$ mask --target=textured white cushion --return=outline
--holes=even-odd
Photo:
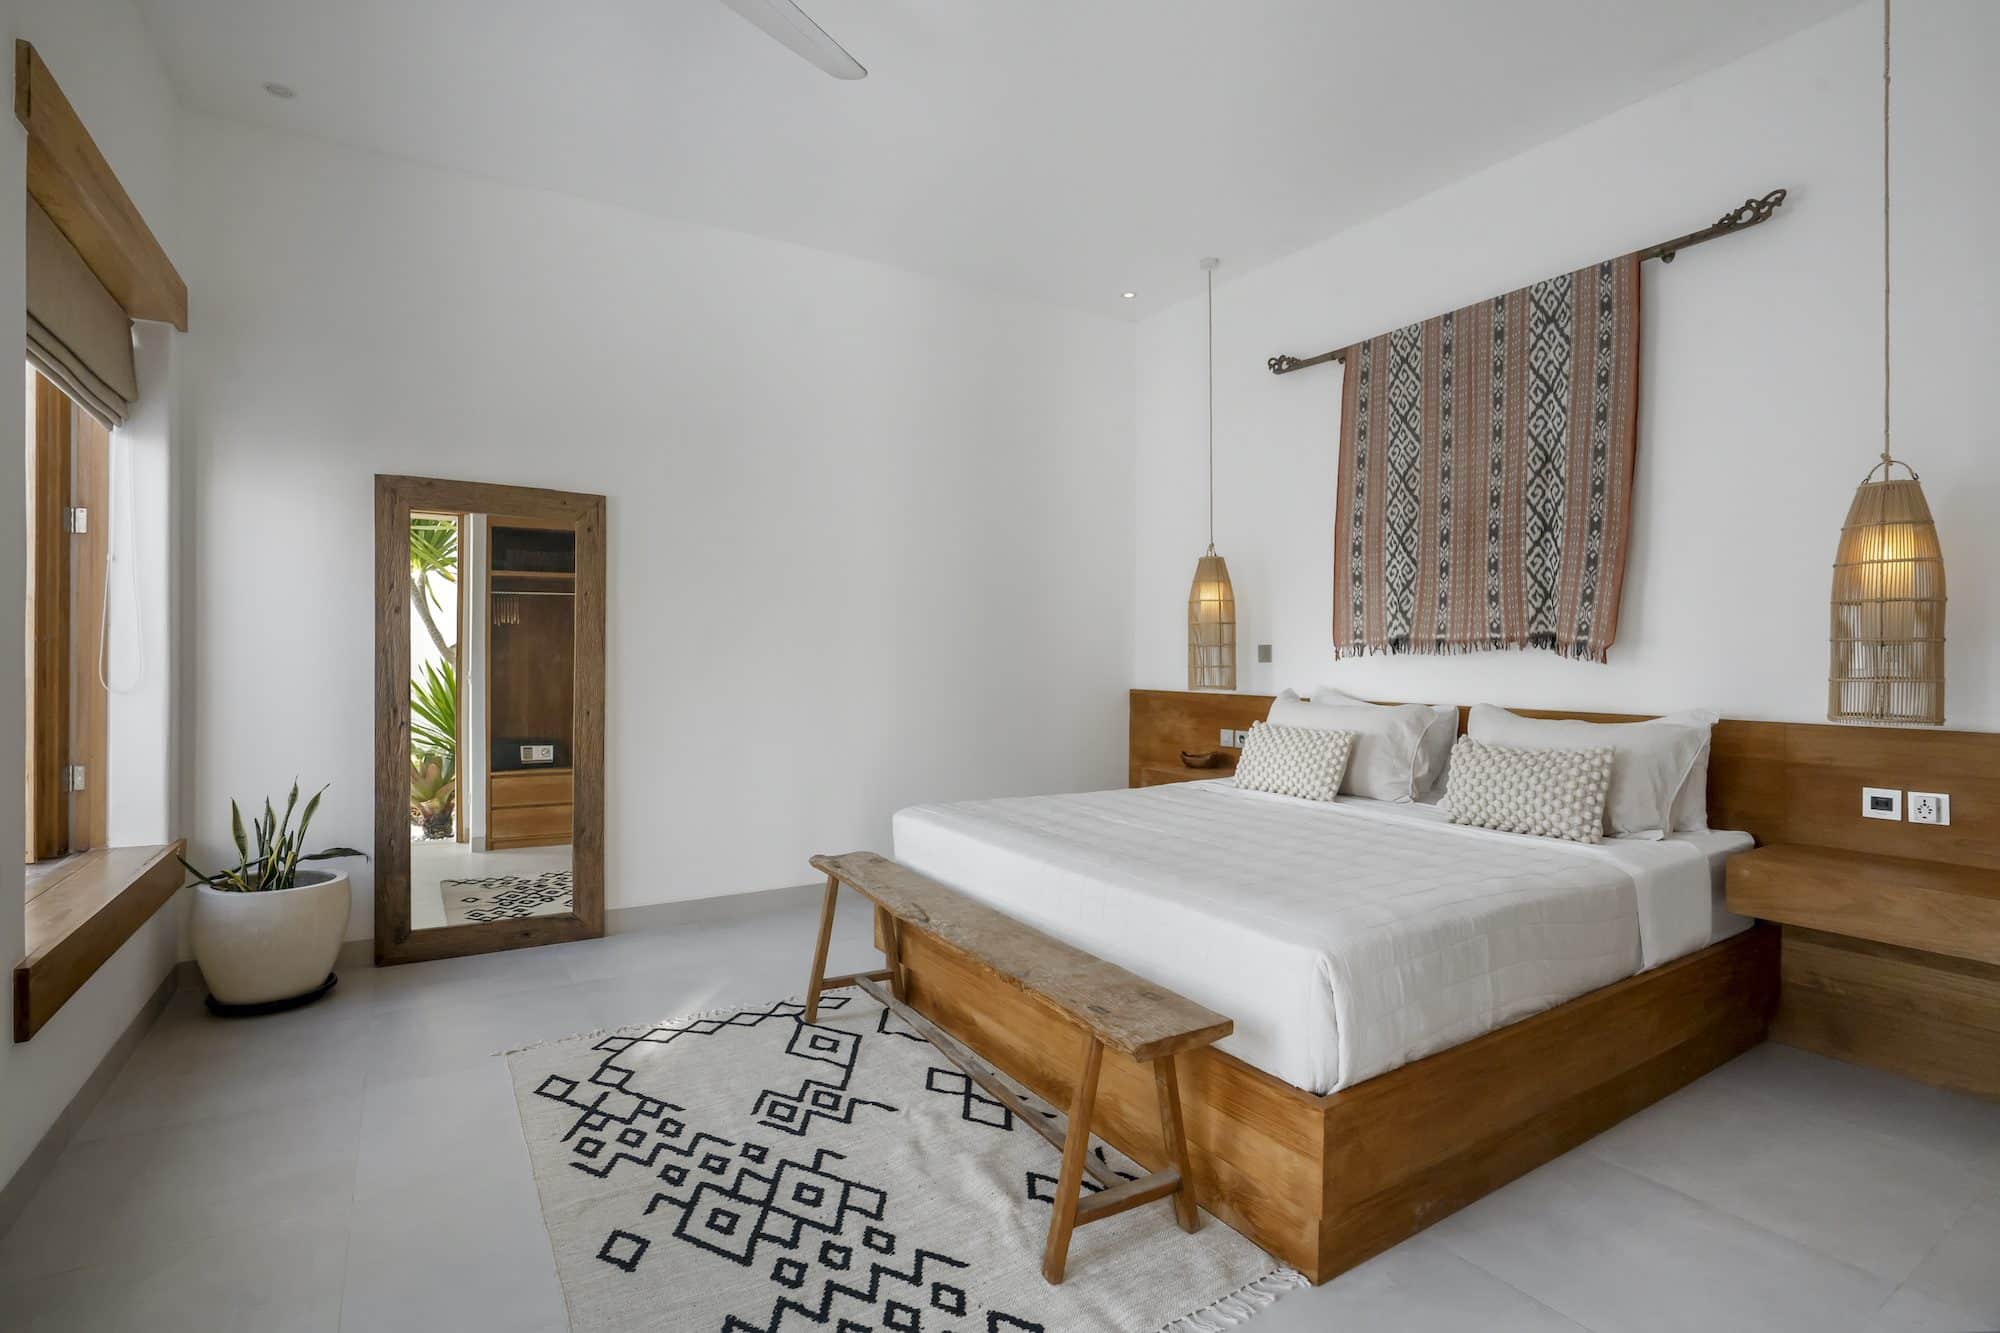
[[[1421,739],[1418,758],[1416,791],[1419,797],[1442,791],[1452,750],[1458,735],[1459,712],[1457,705],[1430,705],[1433,716]],[[1312,694],[1312,702],[1325,705],[1375,707],[1392,706],[1376,704],[1327,685],[1322,685]]]
[[[1355,733],[1353,747],[1342,789],[1345,794],[1379,800],[1406,803],[1425,793],[1417,779],[1422,737],[1434,718],[1429,705],[1331,705],[1303,699],[1288,689],[1274,700],[1266,720],[1272,724]]]
[[[1658,839],[1677,826],[1677,803],[1708,745],[1714,714],[1689,712],[1637,723],[1596,723],[1578,720],[1525,718],[1492,705],[1475,705],[1471,713],[1466,735],[1484,743],[1541,749],[1611,748],[1614,753],[1611,785],[1604,812],[1607,836]],[[1701,827],[1705,827],[1705,768],[1701,776]]]
[[[1487,744],[1465,736],[1456,743],[1449,769],[1447,804],[1452,823],[1592,844],[1602,840],[1605,807],[1614,769],[1614,751],[1609,747],[1570,750],[1522,748]]]
[[[1354,738],[1353,733],[1312,728],[1255,723],[1240,754],[1235,776],[1236,787],[1320,801],[1332,801],[1338,794]]]

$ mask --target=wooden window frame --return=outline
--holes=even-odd
[[[36,863],[104,845],[107,814],[108,696],[99,674],[108,550],[109,430],[36,371],[29,387],[33,409],[27,461],[27,681],[25,735],[26,861]],[[83,767],[83,789],[72,792],[64,778],[70,765]],[[74,508],[87,515],[82,534],[70,532],[69,515]]]

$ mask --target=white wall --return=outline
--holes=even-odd
[[[1880,9],[1867,5],[1247,275],[1221,269],[1216,293],[1217,545],[1232,569],[1239,619],[1239,687],[1250,693],[1331,682],[1376,697],[1643,711],[1701,705],[1746,718],[1824,719],[1829,572],[1840,521],[1880,442]],[[1263,366],[1269,354],[1313,354],[1702,225],[1739,200],[1781,184],[1793,193],[1767,226],[1645,267],[1636,519],[1619,634],[1607,667],[1533,653],[1331,660],[1332,511],[1342,372],[1333,365],[1273,378]],[[1919,468],[1940,527],[1951,578],[1948,725],[2000,728],[2000,587],[1989,575],[2000,558],[2000,435],[1987,399],[2000,353],[2000,266],[1989,234],[2000,205],[2000,93],[1988,72],[2000,57],[2000,4],[1931,0],[1896,11],[1896,452]],[[1137,336],[1137,520],[1133,680],[1142,687],[1185,688],[1185,596],[1205,535],[1202,311],[1198,296],[1142,323]],[[1273,664],[1255,664],[1256,644],[1273,644]]]
[[[215,853],[227,798],[331,782],[315,839],[372,846],[372,474],[387,471],[603,492],[609,499],[607,901],[614,907],[804,883],[811,852],[888,845],[888,815],[912,800],[1097,787],[1121,780],[1128,664],[1132,485],[1131,329],[1121,323],[994,299],[871,263],[472,179],[190,114],[184,120],[187,274],[201,306],[182,373],[195,472],[189,513],[190,778],[203,850]],[[359,865],[351,936],[369,933],[372,879]]]
[[[114,667],[114,683],[135,687],[112,700],[112,834],[126,841],[160,842],[170,830],[167,607],[167,444],[174,396],[172,356],[162,329],[143,329],[139,348],[140,410],[116,439],[132,489],[121,493],[114,475],[113,507],[128,500],[130,544],[123,546],[140,600],[114,602],[114,649],[126,642],[142,607],[154,647],[144,672],[135,675],[136,656]],[[0,21],[10,54],[15,37],[34,42],[126,189],[171,254],[179,255],[172,211],[174,100],[142,24],[127,0],[15,0]],[[0,1179],[10,1178],[174,965],[179,909],[175,904],[146,924],[26,1045],[12,1043],[11,984],[0,1006]],[[0,314],[0,343],[23,347],[23,244],[25,135],[10,115],[0,136]],[[14,612],[0,616],[0,698],[22,699],[23,508],[18,502],[0,504],[0,586],[12,590]],[[0,855],[0,957],[10,964],[23,954],[21,864]],[[23,494],[22,411],[0,410],[0,495]],[[0,773],[0,848],[23,846],[21,771],[6,763]],[[21,753],[22,719],[18,705],[0,708],[0,753]]]

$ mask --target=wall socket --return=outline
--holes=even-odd
[[[1950,825],[1950,802],[1948,794],[1910,791],[1907,795],[1907,820],[1913,823],[1937,825]]]
[[[1249,731],[1224,728],[1219,731],[1219,746],[1240,749],[1246,744]]]
[[[1902,790],[1864,786],[1862,790],[1862,815],[1867,818],[1897,821],[1902,819]]]

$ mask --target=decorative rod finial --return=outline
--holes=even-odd
[[[1740,206],[1719,218],[1714,225],[1717,229],[1731,230],[1767,221],[1777,207],[1783,204],[1787,196],[1787,190],[1781,187],[1773,190],[1761,198],[1748,199]]]
[[[1267,367],[1273,374],[1284,374],[1296,369],[1299,363],[1299,358],[1281,354],[1267,359]]]

